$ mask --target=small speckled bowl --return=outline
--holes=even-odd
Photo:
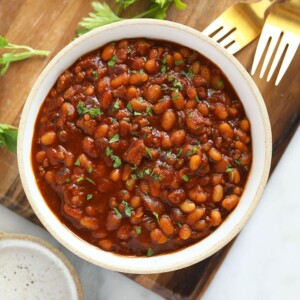
[[[224,246],[235,237],[245,224],[255,209],[265,187],[269,173],[271,158],[271,132],[269,119],[264,102],[254,82],[239,62],[216,43],[198,31],[183,25],[172,22],[144,19],[119,22],[94,30],[73,41],[58,53],[48,65],[37,80],[29,95],[23,110],[19,127],[18,148],[18,162],[21,179],[27,196],[35,212],[44,225],[55,238],[71,251],[86,260],[97,265],[113,270],[130,273],[152,273],[165,272],[189,266],[202,260],[213,254]],[[46,204],[37,186],[31,164],[31,151],[35,120],[43,101],[61,73],[76,61],[79,57],[112,41],[136,37],[142,37],[165,40],[181,44],[197,51],[215,63],[223,72],[231,83],[242,102],[251,124],[251,129],[253,149],[253,163],[245,189],[239,204],[219,228],[203,240],[182,250],[171,253],[149,257],[127,257],[104,251],[82,240],[59,221]]]
[[[36,237],[27,235],[0,233],[0,283],[1,299],[11,300],[20,299],[46,299],[51,300],[62,299],[83,300],[83,293],[79,278],[74,268],[64,255],[50,244]]]

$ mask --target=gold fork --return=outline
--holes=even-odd
[[[270,5],[272,5],[272,0],[262,0],[253,4],[245,3],[239,3],[234,5],[229,8],[207,27],[203,31],[203,33],[218,42],[231,53],[234,54],[255,39],[260,33],[263,26],[265,12]]]
[[[275,6],[274,8],[267,18],[261,35],[259,41],[256,51],[252,67],[251,74],[253,75],[256,70],[269,41],[270,39],[270,42],[263,64],[260,74],[260,78],[262,78],[264,74],[278,42],[280,42],[268,75],[266,81],[270,80],[286,48],[287,47],[275,84],[277,86],[281,80],[294,56],[300,43],[300,0],[289,0],[291,1]]]

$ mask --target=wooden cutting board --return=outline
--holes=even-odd
[[[21,111],[30,89],[40,73],[53,56],[74,38],[74,32],[80,19],[91,10],[90,2],[86,0],[16,0],[12,1],[0,0],[0,33],[13,43],[29,45],[37,49],[51,50],[50,56],[46,58],[32,58],[26,61],[12,64],[6,75],[0,78],[0,123],[7,123],[18,126]],[[273,154],[272,169],[275,167],[299,122],[300,111],[299,88],[300,77],[299,73],[300,51],[298,51],[291,65],[282,81],[278,87],[274,87],[274,80],[268,83],[256,76],[254,79],[264,98],[270,117],[273,134]],[[204,261],[182,270],[162,274],[148,275],[126,275],[132,279],[168,299],[199,299],[221,263],[227,251],[230,251],[230,245]],[[36,223],[41,225],[31,209],[21,185],[17,167],[16,156],[4,149],[0,149],[0,203]],[[168,19],[202,30],[229,6],[239,1],[229,0],[185,0],[189,7],[184,11],[179,11],[172,7],[168,13]],[[238,53],[236,57],[249,72],[257,43],[257,40]],[[148,0],[139,0],[140,6],[129,10],[126,14],[133,15],[148,5]],[[106,0],[113,7],[114,1]]]

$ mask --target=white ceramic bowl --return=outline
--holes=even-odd
[[[216,43],[199,32],[191,28],[172,22],[144,19],[130,20],[112,24],[92,31],[75,40],[59,52],[47,66],[37,80],[29,95],[23,110],[19,127],[18,148],[18,162],[21,179],[27,196],[33,209],[41,221],[53,236],[68,249],[82,258],[94,264],[113,270],[130,273],[155,273],[169,271],[186,267],[202,260],[213,254],[224,246],[235,237],[245,224],[253,212],[260,198],[267,181],[271,159],[271,130],[268,116],[264,102],[254,82],[239,62]],[[197,51],[215,63],[224,73],[231,83],[241,100],[251,124],[251,128],[253,151],[253,161],[248,181],[240,202],[236,208],[216,231],[198,243],[173,253],[148,257],[127,257],[104,251],[84,241],[73,233],[64,225],[60,222],[48,207],[37,186],[31,164],[31,146],[36,118],[43,101],[61,73],[76,61],[79,57],[112,41],[136,37],[142,37],[166,40],[184,45]]]

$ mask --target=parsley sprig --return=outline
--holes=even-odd
[[[36,50],[28,46],[22,45],[18,45],[10,43],[7,39],[0,35],[0,49],[12,50],[10,51],[12,52],[7,52],[3,54],[0,57],[0,76],[3,76],[7,71],[11,63],[14,62],[26,59],[32,56],[38,55],[39,56],[46,56],[50,53],[49,51],[41,50]]]
[[[12,152],[16,152],[17,146],[17,141],[18,129],[12,126],[4,124],[0,124],[0,147],[5,147]]]
[[[122,11],[128,7],[138,2],[140,0],[114,0],[118,6],[115,12],[105,3],[101,3],[97,1],[93,1],[91,4],[94,11],[89,13],[88,17],[83,18],[79,23],[81,27],[80,29],[76,30],[76,34],[79,36],[95,28],[126,19],[119,16]],[[180,0],[152,0],[150,5],[148,9],[137,15],[132,17],[132,19],[143,18],[165,19],[168,10],[170,6],[174,3],[177,9],[183,10],[186,8],[186,4]]]

